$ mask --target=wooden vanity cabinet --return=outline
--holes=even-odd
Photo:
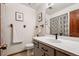
[[[40,50],[44,52],[43,53],[47,56],[54,56],[54,49],[44,44],[40,43],[39,46]]]
[[[34,55],[37,56],[43,56],[44,54],[43,53],[39,48],[35,47],[34,50]]]
[[[33,41],[34,45],[34,55],[37,56],[42,56],[43,54],[43,53],[39,48],[39,42],[35,41]]]
[[[41,43],[34,40],[33,42],[34,44],[34,55],[37,56],[54,56],[54,49],[49,47],[50,46],[46,46],[46,45]]]
[[[54,49],[56,48],[50,48],[52,47],[48,46],[47,45],[42,43],[35,40],[33,41],[34,45],[34,55],[37,56],[70,56],[64,52],[64,53],[61,51]]]
[[[55,52],[55,56],[69,56],[69,55],[57,50]]]

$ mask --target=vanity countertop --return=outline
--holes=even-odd
[[[74,55],[79,55],[79,42],[71,40],[61,39],[56,39],[60,42],[54,42],[48,41],[49,39],[54,40],[56,40],[54,38],[50,37],[45,37],[41,36],[43,37],[33,37],[33,39],[43,43],[44,44],[45,44],[53,48],[53,46],[56,50],[57,49],[64,51],[69,54]]]

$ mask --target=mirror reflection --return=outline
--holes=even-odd
[[[63,36],[73,36],[73,37],[79,37],[79,9],[78,8],[76,9],[73,7],[73,9],[70,7],[73,6],[75,3],[56,3],[52,5],[46,9],[46,18],[49,17],[48,19],[47,18],[45,23],[46,23],[46,29],[47,27],[50,28],[50,34],[54,35],[54,34],[57,34],[57,35],[63,35]],[[50,22],[48,23],[48,21]],[[48,20],[49,19],[49,20]]]

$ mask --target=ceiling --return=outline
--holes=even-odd
[[[65,8],[74,4],[76,3],[52,3],[54,4],[50,7],[52,8],[47,8],[46,11],[47,14],[51,14],[61,10]],[[28,6],[36,10],[40,9],[39,10],[42,8],[42,5],[44,9],[45,7],[45,5],[49,3],[23,3],[23,5]]]
[[[46,9],[46,13],[48,14],[55,13],[59,11],[72,5],[76,3],[56,3],[52,6],[51,7],[51,8]]]
[[[23,5],[28,6],[36,10],[37,10],[43,6],[45,4],[43,3],[22,3]]]

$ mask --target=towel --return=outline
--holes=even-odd
[[[15,24],[13,27],[13,41],[11,42],[15,43],[19,43],[23,41],[23,30],[20,24]]]

